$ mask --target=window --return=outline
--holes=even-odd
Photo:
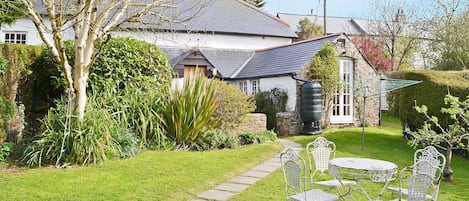
[[[239,81],[238,84],[238,88],[242,91],[247,94],[248,92],[247,81]]]
[[[333,106],[331,119],[331,123],[353,123],[353,64],[352,60],[348,59],[340,59],[340,72],[341,82],[343,87],[334,94],[333,99]]]
[[[5,43],[13,43],[26,44],[26,32],[5,32]]]
[[[337,46],[340,48],[345,48],[345,39],[338,39],[337,42]]]
[[[259,80],[251,80],[251,95],[253,95],[257,93],[257,91],[258,93],[260,89],[259,88],[259,84],[260,84]]]

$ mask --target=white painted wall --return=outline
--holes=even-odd
[[[26,44],[31,45],[38,45],[43,44],[42,40],[40,37],[34,24],[31,20],[27,19],[18,19],[15,23],[11,25],[7,25],[5,24],[0,27],[0,42],[4,42],[5,38],[5,32],[26,32],[27,36],[26,37]],[[66,26],[64,32],[64,39],[68,40],[73,38],[74,33],[73,32],[73,28],[69,26]],[[50,25],[50,21],[47,19],[45,19],[46,24]],[[52,35],[48,34],[49,39],[52,40]]]
[[[113,36],[128,36],[154,44],[167,46],[188,47],[188,48],[195,47],[207,47],[233,49],[262,49],[291,43],[291,39],[287,38],[260,36],[253,36],[233,34],[214,34],[182,33],[161,33],[141,31],[142,32],[130,32],[114,32]],[[33,45],[39,45],[43,43],[32,21],[28,19],[18,19],[15,24],[9,25],[2,25],[0,29],[0,42],[4,42],[5,32],[26,32],[27,35],[26,44]],[[66,26],[64,33],[64,37],[66,40],[73,39],[73,28],[70,26]],[[46,18],[46,21],[49,25],[49,21]],[[52,39],[51,34],[48,38]]]
[[[166,46],[187,47],[185,48],[198,47],[225,48],[226,49],[259,49],[288,44],[292,42],[289,38],[272,37],[264,36],[254,36],[231,34],[214,34],[192,33],[172,33],[150,32],[143,32],[114,32],[113,35],[118,36],[128,36],[154,44]]]

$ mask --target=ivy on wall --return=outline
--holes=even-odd
[[[322,121],[321,125],[326,126],[330,125],[330,115],[333,103],[333,96],[336,91],[341,87],[340,83],[339,68],[340,66],[339,61],[336,55],[335,46],[331,43],[326,43],[323,47],[315,56],[310,63],[311,77],[314,80],[318,80],[322,86],[324,117]]]

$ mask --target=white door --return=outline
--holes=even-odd
[[[353,61],[350,59],[340,58],[340,75],[342,87],[334,94],[333,101],[333,105],[331,117],[331,123],[335,124],[348,123],[353,123]]]

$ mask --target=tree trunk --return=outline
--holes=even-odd
[[[446,181],[452,182],[453,180],[452,173],[453,175],[452,167],[451,169],[452,152],[453,149],[450,147],[449,146],[445,152],[446,163],[443,172],[443,177],[444,177]]]
[[[87,84],[88,77],[88,73],[83,73],[82,77],[78,75],[74,77],[74,90],[75,92],[72,101],[73,114],[77,116],[79,120],[83,120],[85,112],[85,108],[87,100],[86,88]]]
[[[323,106],[324,106],[323,111],[324,112],[322,116],[323,116],[323,118],[321,122],[322,126],[326,128],[330,125],[330,116],[332,105],[332,101],[329,95],[325,94],[324,93],[323,100],[324,101]]]

